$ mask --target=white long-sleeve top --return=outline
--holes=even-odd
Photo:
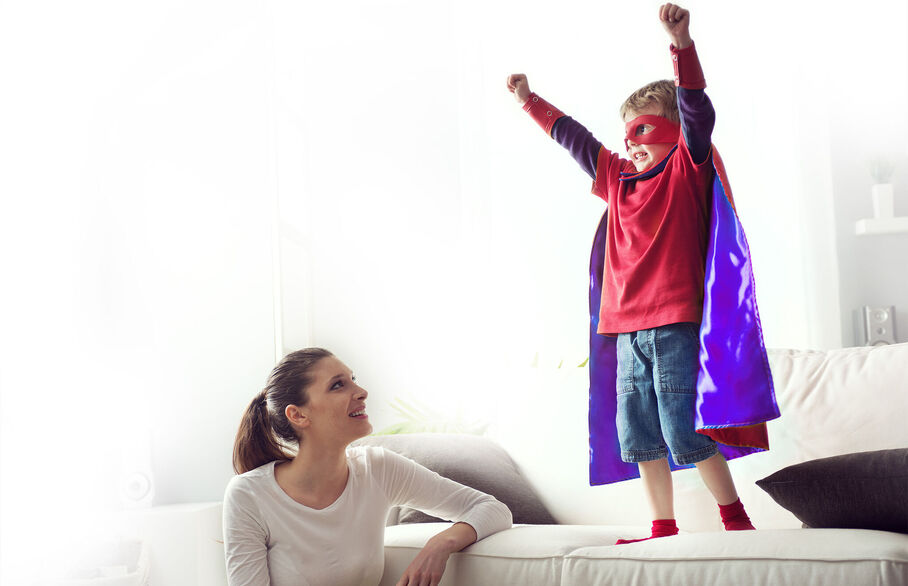
[[[224,536],[229,586],[353,586],[376,585],[380,582],[384,563],[383,545],[385,521],[392,505],[408,506],[438,517],[471,524],[480,539],[511,526],[512,517],[508,508],[493,497],[445,478],[396,453],[375,447],[354,447],[347,450],[349,474],[345,489],[336,501],[324,509],[313,509],[295,501],[280,488],[274,476],[275,461],[231,479],[226,490],[223,510]]]

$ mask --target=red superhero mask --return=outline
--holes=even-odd
[[[648,115],[641,115],[626,123],[626,130],[625,145],[628,149],[628,141],[631,140],[638,144],[646,144],[667,143],[674,144],[678,142],[680,131],[680,125],[662,116]],[[637,134],[639,127],[648,124],[654,127],[648,132],[644,134]]]

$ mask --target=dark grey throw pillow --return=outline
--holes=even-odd
[[[386,435],[370,436],[356,441],[353,445],[379,446],[409,458],[440,475],[495,497],[510,509],[515,523],[532,524],[556,524],[555,520],[520,472],[507,452],[492,440],[480,436],[461,434],[429,433]],[[399,517],[399,523],[414,523],[435,522],[440,520],[415,509],[402,508]]]
[[[758,486],[768,493],[777,503],[792,513],[809,528],[859,528],[908,533],[908,448],[855,453],[814,460],[787,467],[757,482]]]

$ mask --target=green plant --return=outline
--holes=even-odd
[[[391,425],[375,433],[374,435],[387,435],[430,432],[435,433],[461,433],[479,435],[485,434],[488,423],[477,421],[466,421],[459,417],[451,418],[415,400],[408,402],[396,396],[390,403],[390,407],[404,420]]]
[[[540,359],[539,352],[536,352],[530,364],[530,368],[540,368]],[[589,361],[589,357],[586,357],[581,363],[576,366],[578,368],[582,368],[586,367]],[[556,367],[557,369],[561,369],[564,365],[564,359],[561,359]]]

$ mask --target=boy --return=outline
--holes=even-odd
[[[654,517],[650,539],[678,534],[673,507],[671,469],[695,464],[718,504],[725,530],[754,530],[735,489],[726,460],[769,448],[764,422],[778,416],[755,304],[747,245],[740,230],[729,236],[728,225],[737,226],[720,159],[711,146],[714,113],[689,31],[689,11],[669,3],[659,7],[659,18],[670,38],[676,80],[654,82],[633,93],[621,107],[628,161],[605,149],[586,129],[530,91],[525,74],[510,75],[507,88],[547,133],[568,150],[593,179],[593,192],[609,204],[593,249],[591,305],[591,485],[641,476]],[[638,470],[606,461],[617,438],[621,460]],[[721,263],[729,257],[735,270]],[[667,462],[670,449],[675,465]],[[643,540],[618,540],[619,544]]]

